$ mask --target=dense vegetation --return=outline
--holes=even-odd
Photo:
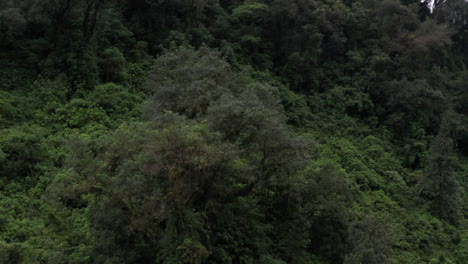
[[[0,5],[0,263],[106,263],[166,263],[299,264],[468,263],[468,65],[468,3],[462,0],[435,1],[432,12],[428,1],[406,0],[23,0],[1,0]]]

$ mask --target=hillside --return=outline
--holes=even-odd
[[[468,256],[468,2],[461,0],[434,1],[402,0],[10,0],[0,1],[0,264],[34,263],[113,264],[155,263],[168,264],[336,264],[383,264],[388,263],[467,264]]]

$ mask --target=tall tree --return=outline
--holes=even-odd
[[[458,166],[458,160],[453,149],[453,141],[450,135],[450,125],[446,116],[442,121],[438,135],[434,139],[431,145],[430,150],[429,162],[424,180],[424,186],[423,194],[429,196],[432,201],[432,209],[435,215],[444,220],[452,224],[458,224],[462,218],[462,205],[460,185],[457,178],[456,170]]]

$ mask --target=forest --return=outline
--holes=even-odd
[[[468,264],[468,2],[461,0],[95,0],[0,0],[0,264],[342,264]]]

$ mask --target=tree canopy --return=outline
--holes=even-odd
[[[436,1],[400,0],[85,0],[8,0],[0,2],[0,263],[154,264],[256,264],[397,263],[464,264],[468,262],[468,99],[467,2],[462,0]]]

